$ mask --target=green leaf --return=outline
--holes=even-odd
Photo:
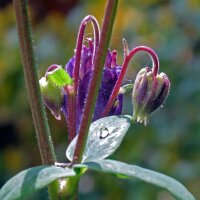
[[[90,127],[85,149],[83,154],[83,158],[82,162],[90,161],[96,159],[102,159],[107,157],[110,155],[118,148],[122,141],[131,123],[131,116],[126,115],[124,116],[113,116],[102,118],[92,123]],[[74,139],[70,144],[67,149],[66,154],[67,158],[71,161],[72,160],[75,149],[76,144],[77,142],[78,136],[74,138]]]
[[[124,178],[127,177],[133,178],[137,178],[148,183],[150,183],[160,187],[167,190],[178,199],[181,200],[195,200],[195,199],[192,195],[181,183],[174,179],[170,177],[160,173],[147,169],[145,169],[141,167],[133,165],[131,165],[117,161],[111,160],[95,160],[95,161],[77,165],[74,166],[74,168],[82,167],[80,168],[86,168],[97,171],[116,175],[120,178],[120,177]]]
[[[76,174],[73,169],[57,167],[55,166],[37,166],[39,167],[34,167],[23,171],[19,173],[13,177],[8,181],[5,184],[1,189],[0,192],[0,199],[3,200],[20,200],[25,199],[31,194],[47,186],[52,182],[59,178],[75,176]]]
[[[47,72],[46,76],[48,80],[57,85],[60,87],[61,87],[72,84],[72,80],[71,78],[65,70],[61,67],[57,67],[57,68],[51,71]]]

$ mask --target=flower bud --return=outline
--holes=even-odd
[[[63,95],[61,90],[60,87],[59,87],[46,79],[46,77],[42,77],[39,81],[40,86],[41,90],[45,105],[50,109],[52,113],[55,117],[56,119],[60,120],[61,118],[60,112],[62,105],[63,99]]]
[[[155,75],[154,74],[147,66],[146,68],[145,68],[141,70],[140,71],[136,77],[136,78],[133,90],[132,97],[134,108],[134,116],[133,118],[137,120],[139,122],[144,122],[145,126],[147,124],[147,120],[149,115],[158,108],[159,108],[166,98],[169,92],[170,84],[170,82],[166,74],[162,73]]]
[[[61,66],[55,64],[53,65],[52,65],[48,68],[46,73],[45,76],[49,82],[50,82],[60,87],[63,87],[67,85],[71,85],[73,81],[72,80],[70,76]]]

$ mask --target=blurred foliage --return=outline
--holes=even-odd
[[[121,146],[111,158],[138,165],[165,173],[181,181],[193,193],[196,198],[200,199],[200,97],[200,83],[199,79],[200,69],[200,0],[195,0],[120,0],[117,16],[110,47],[119,51],[118,61],[120,65],[123,60],[123,49],[121,41],[123,37],[127,39],[130,48],[140,45],[146,45],[152,47],[159,54],[161,71],[166,72],[171,80],[171,92],[163,108],[153,114],[147,127],[140,124],[135,124],[127,135]],[[0,186],[10,177],[25,168],[41,164],[37,143],[28,102],[26,88],[24,84],[23,70],[20,58],[18,41],[13,9],[9,1],[3,1],[0,5],[0,92]],[[50,9],[49,1],[42,1],[42,9],[47,9],[44,16],[37,20],[33,20],[33,34],[34,44],[38,66],[39,77],[43,76],[47,67],[54,63],[64,65],[73,54],[75,46],[78,27],[83,17],[89,14],[95,15],[101,25],[104,8],[106,1],[79,0],[64,13],[57,9]],[[95,173],[89,173],[83,177],[80,183],[80,199],[111,200],[131,199],[144,200],[169,200],[173,199],[167,192],[135,180],[120,180],[112,176],[105,176]],[[65,153],[67,142],[67,134],[65,120],[57,121],[53,118],[49,111],[47,111],[52,134],[57,153],[58,161],[66,162]],[[140,68],[152,63],[146,54],[141,53],[134,58],[128,70],[125,82],[131,82]],[[124,105],[124,113],[132,115],[131,95],[127,93]],[[31,199],[46,199],[46,193],[45,189]],[[30,5],[32,19],[41,11]],[[91,28],[88,28],[88,36],[92,36]],[[36,5],[40,7],[40,1],[37,1]]]

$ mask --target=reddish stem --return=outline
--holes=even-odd
[[[79,73],[81,58],[82,48],[85,30],[86,27],[88,22],[92,22],[92,23],[94,30],[94,53],[95,53],[99,43],[99,28],[97,20],[92,16],[89,15],[84,18],[81,23],[78,35],[76,50],[75,55],[75,65],[73,75],[74,79],[74,83],[73,94],[70,95],[67,100],[68,102],[68,127],[69,143],[76,135],[76,104],[78,85],[79,77]]]
[[[135,54],[141,51],[144,51],[148,53],[151,57],[153,64],[152,70],[154,75],[156,76],[159,70],[159,60],[157,56],[157,55],[154,50],[148,47],[144,46],[138,46],[130,51],[128,55],[126,56],[124,61],[122,65],[122,69],[118,79],[113,90],[109,100],[106,106],[106,107],[103,112],[101,117],[103,117],[108,116],[108,115],[113,104],[119,92],[123,79],[127,69],[128,65],[132,58]]]
[[[85,30],[86,27],[88,22],[92,22],[92,24],[94,28],[94,55],[96,52],[97,48],[99,44],[99,26],[97,21],[96,18],[90,15],[87,15],[82,21],[79,30],[77,41],[77,43],[75,55],[75,65],[73,74],[74,80],[74,90],[76,95],[77,93],[78,83],[79,77],[79,73],[81,58],[82,48],[84,36]]]
[[[73,164],[81,162],[88,134],[90,124],[92,120],[92,114],[93,114],[97,98],[99,88],[101,81],[101,77],[105,61],[105,59],[109,43],[113,25],[115,17],[118,1],[119,0],[108,0],[107,3],[105,15],[103,24],[102,29],[99,46],[97,49],[97,53],[95,54],[94,63],[94,69],[89,86],[88,93],[86,100],[86,102],[83,113],[79,131],[78,135],[79,135],[72,162]]]
[[[67,102],[67,116],[66,114],[67,118],[68,138],[68,143],[70,143],[75,136],[76,125],[75,120],[72,119],[76,119],[75,112],[73,112],[73,102],[75,102],[75,99],[74,90],[73,86],[66,86],[64,87],[63,87],[65,94],[66,92]]]

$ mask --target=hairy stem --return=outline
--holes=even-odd
[[[41,97],[41,94],[39,86],[38,76],[36,68],[36,61],[35,63],[33,48],[31,35],[30,24],[28,16],[27,5],[27,0],[14,0],[14,5],[17,25],[20,45],[22,62],[23,64],[25,79],[31,110],[34,124],[38,142],[40,152],[43,164],[54,164],[55,160],[56,160],[52,141],[44,107],[43,101]]]
[[[79,73],[81,59],[82,49],[83,42],[85,30],[88,23],[88,22],[92,22],[94,29],[94,51],[95,53],[99,44],[99,28],[97,20],[93,16],[89,15],[90,16],[86,16],[82,21],[79,30],[77,41],[75,56],[75,66],[73,75],[74,79],[74,87],[75,93],[77,93]]]
[[[51,138],[50,130],[48,124],[45,111],[43,102],[39,86],[38,76],[36,68],[36,64],[34,56],[30,26],[27,8],[27,0],[14,0],[14,6],[18,31],[21,55],[23,66],[26,85],[28,93],[29,101],[30,105],[35,129],[40,153],[43,165],[48,164],[50,165],[55,163],[56,159],[53,144]],[[48,188],[49,192],[50,199],[53,200],[57,199],[58,189],[59,187],[51,183]]]
[[[94,111],[95,106],[98,94],[99,87],[101,82],[101,78],[105,61],[106,54],[107,52],[111,34],[116,12],[118,1],[119,0],[108,0],[107,3],[104,20],[103,22],[102,31],[100,37],[100,41],[99,46],[97,49],[97,53],[95,54],[94,63],[94,69],[92,77],[89,86],[88,93],[84,110],[82,117],[82,120],[80,126],[79,135],[74,155],[73,159],[73,163],[77,163],[81,162],[83,153],[85,146],[89,129],[90,124],[92,120],[92,115]]]
[[[68,117],[68,125],[69,143],[76,135],[76,103],[78,86],[79,76],[79,72],[81,61],[82,48],[84,37],[85,30],[88,23],[89,22],[91,22],[93,26],[94,30],[94,52],[96,52],[96,50],[99,44],[99,28],[97,20],[92,16],[90,15],[88,16],[86,16],[82,21],[79,30],[76,48],[75,57],[75,65],[73,74],[74,80],[74,90],[73,95],[69,100],[71,104],[70,105],[68,109],[69,110]]]
[[[102,114],[102,117],[104,117],[108,115],[113,104],[119,92],[123,79],[127,69],[129,63],[135,54],[142,51],[147,52],[151,57],[153,64],[152,70],[154,74],[154,75],[158,75],[157,74],[159,70],[159,60],[156,53],[155,54],[154,50],[148,47],[144,46],[139,46],[131,50],[128,54],[126,52],[125,55],[125,59],[122,65],[122,69],[118,79],[113,90],[109,100]]]
[[[73,112],[73,105],[75,101],[76,103],[74,91],[74,87],[70,86],[66,86],[63,88],[65,92],[67,95],[66,94],[67,102],[67,112],[66,116],[67,116],[68,139],[68,144],[72,141],[75,136],[76,124],[75,122],[76,118],[76,114],[77,113]]]

